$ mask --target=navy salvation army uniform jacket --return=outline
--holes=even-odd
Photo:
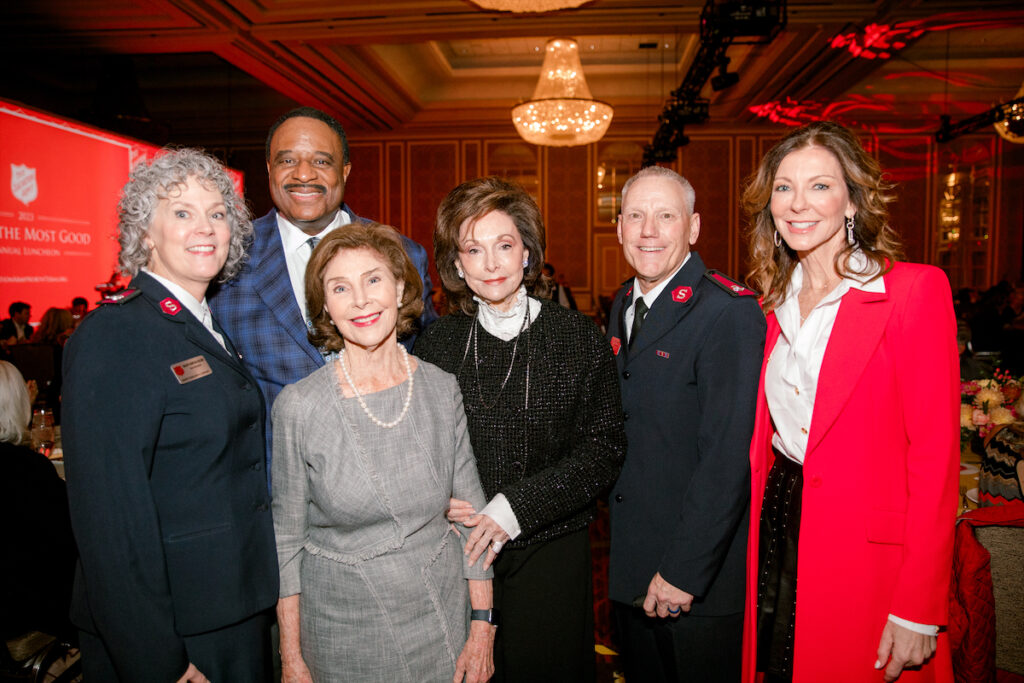
[[[278,592],[278,571],[264,461],[264,403],[256,383],[227,339],[226,351],[188,310],[151,276],[140,272],[117,300],[90,313],[70,339],[65,350],[63,439],[72,525],[80,553],[71,615],[76,627],[101,636],[123,680],[174,680],[184,671],[188,661],[182,636],[206,632],[239,622],[275,604]]]

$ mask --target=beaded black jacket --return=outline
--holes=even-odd
[[[539,315],[517,340],[502,341],[476,325],[476,346],[468,343],[476,319],[461,313],[447,315],[430,326],[416,341],[415,354],[457,376],[463,395],[469,431],[483,487],[489,499],[499,492],[505,494],[522,529],[522,535],[505,547],[521,547],[583,529],[593,519],[597,498],[614,484],[624,460],[626,444],[619,386],[612,351],[594,323],[586,316],[544,299]]]

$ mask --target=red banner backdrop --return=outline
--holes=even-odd
[[[96,287],[111,280],[117,264],[117,204],[131,168],[140,160],[151,158],[160,148],[0,100],[0,318],[6,318],[9,303],[22,300],[32,305],[32,319],[37,322],[48,307],[69,307],[73,297],[82,296],[89,300],[91,309],[99,297]],[[241,190],[242,174],[231,172]]]

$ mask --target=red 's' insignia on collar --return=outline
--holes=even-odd
[[[672,295],[672,300],[679,303],[687,301],[692,296],[692,291],[691,287],[681,286],[673,290]]]
[[[617,356],[621,348],[622,344],[621,340],[617,337],[613,337],[609,340],[613,351],[613,354]]]
[[[631,296],[633,291],[633,287],[631,286],[627,291],[625,296],[628,297],[630,297]]]
[[[177,315],[182,310],[182,306],[175,298],[168,297],[160,302],[161,309],[166,313],[170,315]]]

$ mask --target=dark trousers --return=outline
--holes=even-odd
[[[494,683],[545,682],[594,682],[595,673],[593,596],[589,538],[587,528],[559,538],[530,545],[523,549],[503,549],[494,566],[494,604],[501,612],[502,623],[496,633]]]
[[[236,624],[209,632],[191,636],[184,636],[185,646],[190,661],[212,682],[242,681],[256,683],[271,683],[271,661],[270,630],[273,612],[268,610]],[[85,631],[79,631],[83,681],[90,683],[117,683],[119,679],[108,651],[101,638]],[[137,654],[143,660],[146,656],[145,651]]]
[[[642,609],[613,601],[613,612],[627,683],[736,683],[741,680],[742,666],[743,613],[720,616],[693,616],[684,613],[680,617],[664,619],[647,617]]]

